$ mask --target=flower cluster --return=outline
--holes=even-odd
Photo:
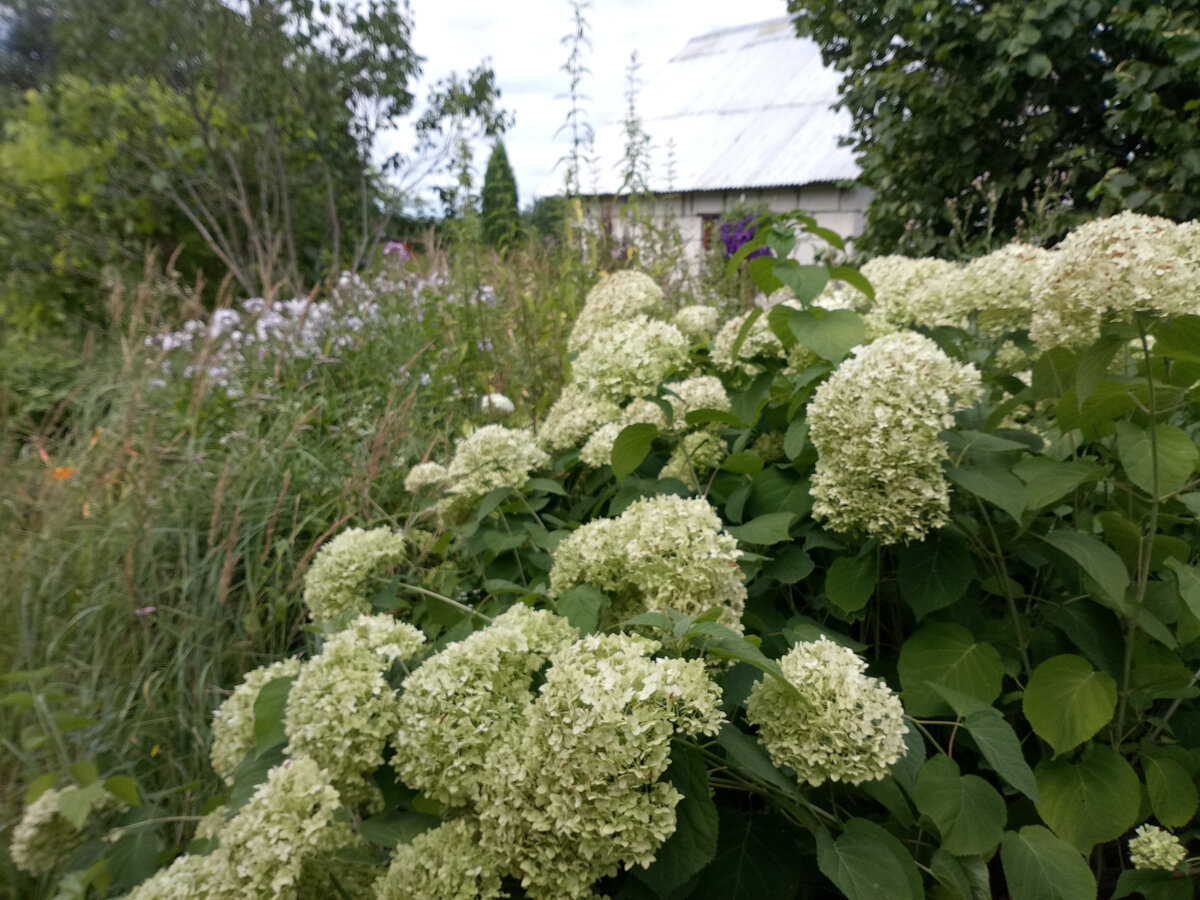
[[[697,340],[704,339],[716,332],[719,321],[719,312],[715,307],[704,305],[689,305],[681,308],[670,321],[689,339]]]
[[[395,848],[388,871],[375,885],[374,895],[377,900],[495,900],[508,896],[502,889],[502,879],[489,855],[479,847],[479,825],[474,816],[449,820]]]
[[[725,248],[725,258],[731,258],[743,246],[753,240],[756,230],[753,224],[755,218],[754,214],[748,214],[739,220],[722,222],[719,229],[719,236]],[[748,253],[746,259],[770,255],[770,249],[764,246]]]
[[[617,324],[639,316],[657,316],[663,312],[663,293],[655,281],[646,274],[632,270],[622,270],[605,276],[589,292],[568,339],[567,347],[570,352],[581,352],[602,332]]]
[[[1154,825],[1144,824],[1136,829],[1136,836],[1129,841],[1130,860],[1136,869],[1162,869],[1173,871],[1188,855],[1187,850],[1177,838],[1169,832]]]
[[[806,347],[797,343],[789,352],[771,328],[767,311],[763,311],[750,326],[738,351],[737,360],[733,353],[738,337],[752,313],[746,313],[728,320],[714,337],[711,350],[711,359],[720,370],[726,372],[741,371],[747,374],[755,374],[759,368],[754,362],[785,361],[790,370],[801,370],[817,361],[816,355]],[[767,298],[769,307],[782,306],[794,309],[804,309],[788,290],[785,297],[781,290]]]
[[[538,429],[537,438],[539,446],[548,451],[556,452],[572,448],[601,425],[617,421],[623,412],[618,404],[606,398],[592,396],[575,383],[569,383],[564,388]]]
[[[932,258],[912,258],[900,256],[885,256],[873,259],[862,266],[861,271],[875,289],[875,299],[868,318],[873,333],[881,334],[914,326],[964,325],[968,311],[958,307],[956,292],[931,288],[940,277],[954,276],[958,269],[956,264]]]
[[[720,379],[714,376],[697,376],[678,382],[667,383],[664,387],[666,398],[672,407],[673,417],[671,429],[678,433],[687,430],[686,417],[687,413],[701,409],[713,409],[727,411],[731,409],[730,400]]]
[[[747,720],[759,728],[759,737],[775,765],[792,767],[800,779],[816,787],[829,779],[856,785],[865,781],[882,779],[905,752],[904,736],[908,730],[900,700],[883,681],[865,675],[866,663],[849,650],[823,637],[816,641],[797,644],[778,662],[793,692],[775,678],[767,677],[755,684],[746,703]]]
[[[392,763],[403,782],[451,808],[466,806],[478,800],[481,781],[486,777],[487,755],[495,746],[513,742],[529,702],[532,678],[553,651],[575,640],[575,630],[562,618],[517,604],[495,620],[491,625],[460,642],[453,643],[427,661],[408,678],[395,710],[399,725],[394,741],[397,751]]]
[[[949,489],[941,467],[948,453],[937,435],[953,424],[952,411],[975,402],[981,394],[980,376],[974,367],[951,360],[930,339],[912,332],[898,332],[856,350],[816,392],[807,410],[811,439],[819,454],[811,488],[816,516],[838,531],[861,531],[888,544],[917,539],[948,521]]]
[[[424,462],[413,466],[406,477],[404,483],[405,488],[408,492],[416,494],[430,488],[439,489],[449,480],[449,473],[445,466],[434,462]]]
[[[592,882],[635,864],[650,865],[659,847],[675,830],[675,807],[682,797],[670,784],[656,780],[666,771],[672,735],[679,730],[692,735],[715,734],[722,723],[719,688],[708,678],[702,660],[651,659],[659,644],[640,637],[619,635],[592,635],[555,653],[515,751],[494,755],[487,804],[480,809],[481,844],[506,865],[532,898],[590,898]]]
[[[405,560],[405,540],[402,534],[395,533],[386,528],[367,530],[352,528],[342,532],[319,550],[304,578],[304,599],[314,621],[330,621],[348,613],[362,614],[370,609],[369,588],[373,578],[382,571],[400,564]]]
[[[1139,312],[1178,315],[1200,312],[1196,286],[1200,281],[1200,230],[1190,225],[1178,225],[1166,219],[1125,212],[1113,217],[1092,221],[1071,232],[1048,256],[1033,286],[1033,315],[1029,336],[1042,348],[1088,344],[1098,338],[1101,320],[1108,314],[1127,321]]]
[[[675,326],[642,315],[622,321],[596,332],[573,364],[573,376],[584,392],[620,403],[629,398],[652,394],[667,375],[685,363],[689,344],[687,339]]]
[[[515,406],[512,400],[503,394],[493,392],[483,396],[480,401],[480,408],[483,413],[494,413],[502,415],[508,414],[515,411]]]
[[[301,662],[297,659],[289,658],[248,672],[241,683],[213,714],[212,727],[212,743],[209,754],[212,767],[228,784],[232,784],[237,767],[255,743],[254,726],[254,706],[263,688],[274,679],[295,677],[299,674]]]
[[[680,480],[696,493],[700,490],[700,477],[715,469],[727,455],[726,443],[714,429],[701,429],[688,434],[674,447],[670,456],[657,476],[661,479],[671,478]]]
[[[9,851],[13,861],[18,868],[32,875],[38,875],[51,871],[82,842],[83,836],[67,819],[60,814],[58,802],[64,791],[51,788],[45,791],[25,808],[22,818],[13,829]]]
[[[399,724],[399,712],[393,690],[388,686],[383,672],[392,661],[413,656],[424,642],[424,635],[414,627],[386,615],[363,615],[326,641],[321,653],[302,667],[288,695],[284,722],[288,742],[285,752],[290,758],[309,757],[325,770],[329,781],[349,804],[371,798],[374,792],[363,777],[383,764],[383,749]]]
[[[976,309],[976,324],[981,333],[995,338],[1009,332],[1029,329],[1032,316],[1032,287],[1049,256],[1049,252],[1033,245],[1017,242],[1013,242],[991,253],[973,260],[962,270],[960,309]]]
[[[737,561],[741,555],[735,538],[722,531],[720,518],[706,500],[663,495],[635,501],[617,519],[598,519],[583,525],[558,545],[550,575],[550,595],[557,597],[579,584],[590,583],[610,593],[614,599],[612,615],[618,622],[642,612],[670,607],[695,616],[714,607],[722,609],[721,622],[739,631],[746,593]]]
[[[606,423],[596,430],[588,439],[580,450],[579,459],[585,465],[591,468],[599,468],[610,463],[612,450],[617,438],[626,423]]]
[[[448,469],[448,493],[454,495],[444,509],[449,510],[450,506],[471,505],[494,489],[506,487],[519,488],[529,479],[531,472],[547,464],[550,457],[536,445],[532,433],[526,429],[511,429],[494,423],[478,428],[458,444]]]
[[[313,760],[300,758],[276,766],[242,809],[217,831],[218,847],[206,856],[184,855],[129,893],[126,900],[180,900],[197,897],[219,897],[231,900],[259,900],[265,896],[285,900],[296,897],[305,860],[333,853],[354,841],[348,823],[335,823],[334,815],[342,804],[336,790],[330,785],[326,774]]]

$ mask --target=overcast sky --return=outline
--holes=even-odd
[[[568,53],[560,40],[572,30],[573,10],[568,0],[520,0],[506,4],[490,0],[410,0],[413,16],[413,45],[426,60],[417,96],[422,101],[430,85],[454,71],[464,74],[489,56],[501,91],[501,105],[516,114],[516,124],[505,137],[506,150],[515,172],[522,208],[537,196],[557,191],[561,183],[561,169],[554,173],[555,164],[568,150],[566,133],[554,138],[568,111],[568,77],[562,69]],[[647,80],[684,46],[690,38],[716,29],[754,23],[786,15],[786,0],[594,0],[585,15],[591,27],[592,51],[584,58],[592,74],[586,77],[582,90],[592,98],[585,103],[587,119],[595,129],[624,111],[625,71],[631,52],[636,50],[643,65],[640,76]],[[387,153],[408,149],[412,142],[411,130],[403,130],[380,143]],[[487,148],[480,149],[476,163],[480,179],[486,163]]]

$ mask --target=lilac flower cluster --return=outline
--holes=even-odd
[[[751,213],[739,220],[723,222],[720,227],[720,238],[725,246],[725,258],[730,258],[743,246],[754,238],[756,229],[753,225],[754,217]],[[747,259],[770,255],[770,250],[765,246],[757,249],[748,254]]]

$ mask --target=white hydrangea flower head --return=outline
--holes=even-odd
[[[549,463],[550,457],[536,445],[529,429],[511,429],[495,423],[478,428],[458,443],[449,468],[449,492],[469,502],[477,500],[496,488],[508,487],[519,488],[529,479],[531,472]]]
[[[706,339],[717,331],[720,316],[718,311],[715,307],[704,305],[689,305],[681,308],[670,321],[686,336],[693,341],[700,341]]]
[[[676,733],[715,735],[722,723],[719,687],[708,677],[702,660],[652,659],[659,644],[634,635],[592,635],[554,653],[516,752],[496,754],[485,791],[489,802],[480,810],[481,844],[497,859],[505,860],[530,897],[551,900],[595,897],[590,888],[596,880],[636,864],[649,865],[663,842],[676,830],[675,808],[681,797],[672,785],[657,780],[668,766],[671,736]]]
[[[689,615],[698,615],[714,607],[722,609],[720,622],[738,631],[747,593],[737,561],[742,554],[734,537],[723,531],[720,518],[706,500],[663,495],[634,501],[617,519],[597,519],[582,526],[559,544],[550,576],[550,596],[557,597],[583,583],[593,584],[614,596],[612,615],[619,622],[645,611],[672,608]]]
[[[168,866],[160,870],[125,895],[124,900],[194,900],[199,897],[220,896],[215,891],[218,877],[216,861],[209,856],[184,855],[177,858]]]
[[[585,443],[580,452],[580,461],[585,465],[591,468],[598,468],[611,463],[611,454],[616,439],[624,427],[621,423],[607,423],[598,428]]]
[[[582,309],[568,338],[567,351],[574,353],[584,350],[597,335],[614,325],[639,316],[656,317],[664,313],[663,291],[649,275],[633,270],[623,270],[606,275],[589,291]]]
[[[1137,312],[1177,315],[1200,313],[1200,298],[1195,287],[1200,281],[1200,248],[1196,229],[1179,226],[1167,219],[1125,212],[1112,217],[1095,220],[1074,230],[1050,252],[1032,288],[1033,313],[1030,336],[1042,349],[1089,344],[1098,338],[1101,321],[1108,314],[1129,322]]]
[[[375,884],[375,897],[379,900],[497,900],[508,895],[503,890],[498,863],[479,847],[479,826],[474,818],[464,817],[446,821],[436,827],[417,836],[409,844],[399,844],[394,850],[388,872]]]
[[[645,398],[638,398],[629,402],[622,411],[619,423],[622,428],[634,424],[654,424],[661,432],[665,432],[668,428],[666,413],[657,403]]]
[[[434,462],[424,462],[416,465],[410,470],[404,481],[404,487],[409,493],[416,494],[428,489],[440,490],[449,479],[449,473],[445,466]]]
[[[286,761],[268,772],[267,781],[257,788],[249,801],[220,831],[218,848],[208,857],[218,864],[225,893],[213,892],[212,896],[228,897],[232,900],[259,900],[264,897],[285,898],[292,896],[305,859],[332,853],[354,840],[347,823],[334,824],[334,815],[341,806],[341,800],[325,772],[311,759],[299,758]]]
[[[606,398],[597,397],[587,393],[577,384],[569,382],[549,410],[537,433],[538,445],[548,452],[558,452],[573,448],[595,431],[598,426],[619,420],[622,410],[618,404]]]
[[[976,310],[976,323],[980,332],[996,338],[1008,332],[1029,330],[1032,317],[1032,286],[1050,255],[1049,251],[1026,243],[1012,242],[989,254],[972,260],[965,267],[961,281],[963,292],[957,304],[966,311]]]
[[[837,281],[830,281],[814,300],[812,305],[826,310],[848,310],[858,312],[865,312],[871,305],[870,297],[848,283]]]
[[[700,478],[717,468],[728,453],[726,445],[716,429],[702,429],[686,434],[675,448],[657,476],[661,479],[673,478],[684,482],[694,493],[701,490]]]
[[[1011,340],[1006,340],[996,349],[993,355],[993,364],[996,370],[1003,373],[1014,374],[1028,369],[1033,359],[1024,349]]]
[[[931,289],[931,285],[938,277],[954,275],[959,268],[955,263],[930,258],[912,258],[900,256],[883,256],[871,260],[862,266],[860,271],[870,282],[875,292],[875,301],[871,308],[872,318],[879,323],[881,333],[917,325],[931,327],[963,324],[963,312],[953,305],[948,305],[948,298],[956,295],[943,289]]]
[[[673,412],[672,431],[681,434],[689,428],[685,418],[688,412],[701,409],[715,409],[729,412],[731,408],[731,402],[720,379],[710,375],[703,375],[689,378],[682,381],[667,383],[664,387],[667,401],[671,404]]]
[[[17,868],[32,875],[39,875],[52,871],[82,842],[83,836],[59,811],[58,801],[65,791],[51,788],[45,791],[25,808],[21,819],[13,829],[9,851]]]
[[[882,681],[865,675],[866,663],[848,649],[822,637],[816,641],[796,644],[779,662],[787,681],[799,691],[799,698],[772,676],[756,682],[746,702],[747,721],[759,728],[759,738],[776,766],[791,766],[801,780],[815,786],[830,780],[856,784],[883,778],[905,752],[904,736],[908,731],[900,698]]]
[[[369,589],[376,575],[403,562],[406,557],[404,536],[387,528],[370,529],[351,528],[342,532],[319,550],[304,578],[304,600],[314,621],[329,621],[347,613],[364,613],[370,610]]]
[[[948,358],[932,340],[913,332],[897,332],[856,350],[815,393],[808,406],[809,435],[819,454],[812,481],[813,515],[837,531],[863,532],[887,544],[922,539],[928,532],[945,524],[949,517],[949,487],[941,468],[948,455],[938,433],[954,424],[952,412],[975,402],[983,394],[978,370]]]
[[[268,683],[278,678],[294,677],[299,674],[301,664],[298,659],[290,658],[247,672],[243,680],[213,713],[212,728],[212,743],[209,754],[211,767],[230,786],[237,768],[245,756],[255,746],[254,723],[254,706],[263,687]]]
[[[770,328],[767,312],[760,314],[751,326],[740,348],[738,359],[734,360],[733,351],[738,335],[752,313],[748,312],[729,319],[714,336],[710,352],[711,361],[722,372],[740,371],[750,375],[757,373],[760,368],[749,360],[760,359],[781,359],[785,357],[785,350],[782,343]]]
[[[511,413],[515,411],[515,406],[512,400],[503,394],[494,392],[486,395],[481,399],[480,403],[481,411],[485,413],[497,413],[503,415]]]
[[[1136,869],[1162,869],[1173,871],[1188,856],[1188,852],[1178,838],[1162,828],[1148,824],[1143,824],[1137,828],[1135,837],[1129,840],[1130,860]]]
[[[403,692],[396,705],[397,731],[392,740],[397,751],[391,762],[404,783],[451,808],[468,806],[478,800],[481,780],[485,778],[487,753],[495,746],[509,746],[518,738],[531,700],[531,680],[553,651],[574,641],[578,632],[563,618],[518,604],[461,642],[453,642],[406,678]]]
[[[303,665],[288,695],[284,723],[288,741],[285,751],[290,758],[308,757],[321,767],[346,804],[372,800],[376,791],[365,777],[384,763],[383,750],[400,723],[395,691],[388,685],[384,673],[393,660],[414,656],[425,639],[417,628],[386,615],[362,615],[349,628],[330,637],[316,657]]]
[[[654,394],[663,380],[673,371],[685,364],[689,346],[687,338],[672,324],[638,316],[618,323],[596,332],[572,365],[574,379],[586,393],[607,398],[618,404],[630,398]]]

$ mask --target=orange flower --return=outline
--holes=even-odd
[[[71,479],[78,471],[74,466],[59,466],[48,470],[48,476],[55,480],[61,481]]]

